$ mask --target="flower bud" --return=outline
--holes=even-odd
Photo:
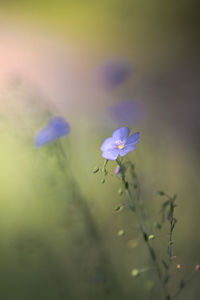
[[[156,237],[152,234],[148,236],[149,241],[150,240],[154,240],[155,238]]]
[[[124,206],[122,205],[118,205],[115,207],[115,211],[118,212],[122,211],[124,208]]]
[[[117,166],[115,170],[115,175],[118,175],[120,172],[120,166]]]
[[[125,234],[124,230],[119,230],[118,232],[118,236],[123,236]]]
[[[140,271],[138,269],[134,269],[131,271],[131,275],[134,277],[138,277],[140,275]]]
[[[105,183],[105,179],[103,179],[105,178],[101,179],[101,183],[104,184]]]
[[[94,166],[93,172],[94,174],[98,172],[99,171],[99,167],[97,165],[95,168]]]

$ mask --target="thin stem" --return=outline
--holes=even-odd
[[[168,252],[169,260],[168,265],[168,269],[171,263],[172,257],[172,252],[173,238],[172,240],[173,236],[173,231],[176,223],[176,219],[174,217],[174,210],[175,204],[174,206],[175,197],[174,195],[174,197],[169,199],[170,203],[169,219],[170,223],[169,237]]]
[[[129,200],[130,206],[130,208],[133,212],[135,209],[135,207],[133,198],[129,188],[129,185],[125,178],[125,173],[124,168],[119,159],[116,159],[118,166],[119,164],[120,170],[121,180],[123,184],[123,186],[125,190],[127,196]]]
[[[140,223],[140,230],[142,234],[144,240],[148,250],[151,258],[156,270],[159,280],[161,283],[163,289],[164,295],[166,300],[168,299],[169,300],[170,299],[170,295],[169,297],[164,281],[162,279],[162,275],[161,270],[159,264],[157,260],[156,254],[154,250],[151,246],[148,239],[148,236],[145,230],[144,231],[144,214],[143,209],[139,202],[139,193],[136,193],[136,197],[138,197],[137,202],[139,207],[141,219],[143,220],[143,221],[138,223]],[[120,173],[122,182],[126,192],[126,194],[131,204],[131,210],[135,212],[135,202],[131,193],[129,187],[128,181],[126,181],[125,174],[126,169],[122,164],[119,159],[116,159],[116,161],[120,168]]]
[[[158,277],[163,289],[164,295],[166,300],[168,299],[169,300],[170,298],[169,294],[168,293],[164,282],[162,278],[162,273],[159,264],[157,260],[156,254],[154,250],[151,246],[149,242],[148,237],[145,231],[144,231],[142,226],[140,226],[140,229],[142,233],[144,240],[150,255],[153,263],[154,263],[155,267]]]

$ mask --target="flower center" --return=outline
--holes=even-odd
[[[118,149],[120,149],[120,150],[124,148],[125,146],[125,144],[120,144],[119,146],[118,144]]]

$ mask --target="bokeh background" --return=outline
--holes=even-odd
[[[152,263],[139,233],[135,229],[136,221],[128,209],[116,214],[114,207],[125,200],[117,193],[120,182],[114,177],[108,177],[105,184],[101,185],[101,175],[92,173],[94,165],[103,166],[100,147],[105,138],[111,136],[113,130],[121,126],[128,125],[132,132],[141,131],[141,140],[134,152],[127,155],[135,164],[142,191],[142,197],[148,209],[150,224],[157,217],[162,200],[155,193],[161,189],[172,195],[177,193],[177,206],[175,214],[178,220],[174,235],[174,252],[177,257],[173,263],[172,272],[174,276],[170,284],[171,289],[175,289],[181,279],[189,277],[200,260],[199,247],[200,174],[199,155],[200,147],[199,138],[200,120],[199,116],[200,76],[198,1],[156,1],[133,0],[73,1],[0,1],[0,168],[0,298],[4,300],[115,299],[155,299],[156,276],[153,271],[144,273],[138,278],[131,277],[132,268],[144,268]],[[54,144],[38,149],[34,146],[34,137],[41,128],[45,127],[50,117],[61,115],[71,124],[71,134],[61,140],[67,159],[62,161],[63,169],[58,163]],[[178,299],[199,299],[199,274],[185,289]],[[153,243],[159,254],[166,256],[168,223],[162,232]],[[108,166],[109,172],[114,173],[115,165],[112,161]],[[115,78],[115,68],[120,69],[120,77]],[[122,229],[126,232],[122,237],[116,233]],[[181,270],[176,269],[176,264],[181,264]]]

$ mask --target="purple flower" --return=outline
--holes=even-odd
[[[53,117],[49,122],[47,126],[39,131],[35,138],[35,146],[37,147],[41,147],[56,140],[69,134],[70,130],[70,127],[68,123],[61,117]]]
[[[112,137],[106,139],[102,145],[101,148],[103,157],[109,160],[116,160],[119,154],[122,158],[124,156],[131,151],[132,151],[136,148],[135,144],[139,143],[140,137],[139,131],[132,135],[130,137],[129,135],[130,131],[128,127],[122,127],[113,132]]]
[[[102,78],[104,83],[107,88],[115,88],[117,87],[124,82],[130,76],[131,72],[130,67],[125,63],[121,61],[117,60],[115,60],[108,62],[102,69]]]
[[[116,124],[120,124],[124,126],[127,126],[132,125],[140,121],[140,120],[144,118],[145,113],[145,109],[141,102],[137,101],[127,100],[129,101],[124,101],[112,104],[113,105],[108,108],[108,112],[111,118]]]

